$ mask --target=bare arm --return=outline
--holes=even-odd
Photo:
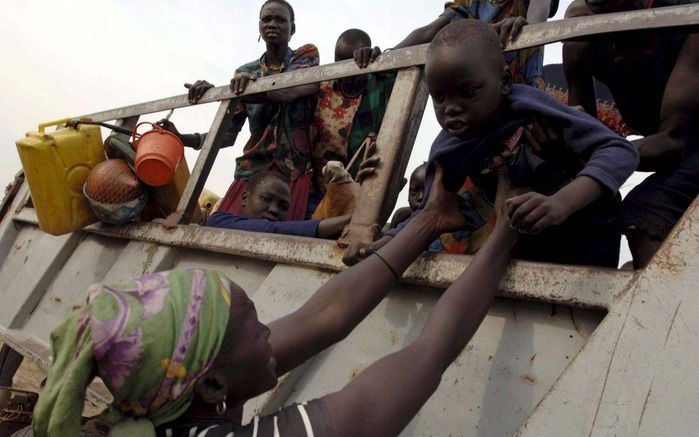
[[[408,47],[427,43],[431,42],[437,33],[451,21],[446,17],[439,17],[435,20],[427,25],[414,30],[402,41],[393,47],[396,49]]]
[[[461,352],[476,331],[491,305],[510,257],[509,253],[516,240],[516,234],[507,227],[507,220],[498,220],[495,230],[464,272],[447,290],[441,297],[417,339],[405,349],[384,358],[369,367],[342,390],[323,399],[335,436],[354,436],[358,435],[397,436],[438,387],[443,373]]]
[[[547,21],[551,6],[551,0],[532,0],[529,5],[526,18],[528,24],[542,23]]]
[[[342,232],[344,228],[349,222],[351,218],[351,215],[343,215],[345,216],[334,217],[321,220],[319,223],[317,231],[317,238],[334,238],[339,236]]]
[[[660,132],[635,141],[642,161],[638,170],[647,171],[654,171],[673,164],[680,158],[683,151],[693,143],[699,141],[699,78],[699,35],[693,34],[688,36],[678,57],[674,68],[666,86],[661,108]]]
[[[596,98],[594,86],[593,76],[589,60],[591,55],[590,45],[586,42],[568,41],[563,44],[563,60],[565,76],[568,83],[568,106],[582,106],[586,112],[594,117],[597,117]]]
[[[270,324],[270,340],[277,363],[278,375],[285,373],[331,345],[345,338],[371,311],[384,297],[396,280],[392,271],[378,256],[370,256],[359,264],[335,276],[325,284],[298,310]],[[431,202],[408,225],[381,250],[381,256],[399,276],[440,233],[465,227],[465,218],[460,212],[461,200],[457,197],[442,201],[446,194],[439,189],[430,194]]]

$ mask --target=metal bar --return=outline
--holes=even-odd
[[[588,36],[599,35],[618,32],[659,29],[665,28],[685,32],[696,31],[699,26],[699,4],[687,5],[596,15],[558,20],[525,26],[517,39],[507,45],[505,52]]]
[[[399,168],[405,152],[410,153],[417,133],[416,126],[410,126],[414,114],[420,120],[427,100],[427,93],[422,76],[422,70],[416,67],[400,71],[396,79],[377,140],[377,154],[381,160],[381,168],[376,175],[363,183],[361,193],[350,223],[340,242],[346,244],[353,242],[372,242],[375,233],[374,224],[381,222],[382,207],[389,194],[397,196],[396,188],[403,174]],[[412,110],[417,102],[417,115]]]
[[[547,22],[525,26],[517,40],[508,44],[505,50],[510,51],[576,38],[621,31],[673,28],[679,31],[689,31],[699,27],[699,4],[679,6],[599,15]],[[400,69],[424,64],[428,45],[423,45],[392,51],[384,54],[365,69],[359,69],[352,60],[335,63],[262,78],[250,84],[243,96],[351,76]],[[106,121],[189,106],[187,94],[100,112],[88,115],[93,121]],[[239,97],[229,91],[228,86],[221,86],[208,91],[198,104],[202,104]]]
[[[226,100],[221,103],[212,125],[203,145],[192,173],[185,189],[180,199],[177,209],[173,217],[167,220],[168,224],[173,223],[187,224],[191,221],[194,211],[198,204],[198,199],[205,184],[214,163],[233,114],[229,109],[237,101],[233,100]]]
[[[297,266],[302,266],[337,272],[347,269],[341,260],[343,251],[332,241],[272,234],[261,234],[194,226],[183,226],[167,227],[152,223],[140,223],[119,227],[97,224],[86,227],[84,231],[108,237],[156,243],[162,245],[206,251],[214,253],[239,256]],[[582,308],[606,309],[615,297],[623,292],[635,273],[617,270],[535,263],[520,261],[515,262],[505,277],[501,286],[503,297],[546,302]],[[441,254],[424,254],[416,260],[403,276],[402,282],[445,289],[463,272],[470,262],[472,256]],[[37,225],[36,215],[32,209],[26,208],[14,216],[14,221]]]
[[[396,153],[397,161],[391,174],[387,191],[383,198],[378,217],[378,223],[384,223],[388,221],[395,207],[399,195],[403,187],[402,181],[407,169],[408,164],[413,150],[416,138],[419,131],[429,96],[429,95],[424,79],[420,81],[419,85],[408,121],[405,137],[399,144],[400,148]]]

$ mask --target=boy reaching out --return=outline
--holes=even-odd
[[[514,253],[519,257],[537,261],[617,267],[620,233],[615,222],[619,202],[618,189],[638,166],[638,155],[634,146],[605,127],[591,116],[561,104],[546,94],[532,87],[512,84],[512,76],[504,60],[498,36],[492,26],[475,20],[453,22],[438,33],[429,48],[425,69],[427,84],[442,131],[433,144],[428,162],[424,198],[428,197],[434,174],[435,163],[439,162],[445,170],[445,188],[459,192],[466,202],[465,215],[469,224],[461,231],[442,236],[430,249],[461,253],[476,253],[494,227],[493,204],[496,184],[495,169],[505,164],[513,185],[532,188],[530,192],[508,199],[508,216],[512,226],[522,234]],[[345,262],[351,264],[370,254],[403,228],[404,224],[371,245],[352,244],[345,255]],[[531,129],[533,122],[548,127],[552,138],[541,144],[535,139]]]
[[[262,171],[249,178],[246,189],[242,196],[241,201],[243,216],[235,215],[225,212],[214,212],[208,221],[206,226],[254,232],[271,233],[330,239],[338,237],[350,219],[350,215],[319,220],[286,221],[291,197],[291,193],[288,181],[279,173],[268,171]]]

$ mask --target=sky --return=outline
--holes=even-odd
[[[258,58],[265,51],[264,42],[258,42],[258,13],[263,0],[150,0],[146,2],[131,0],[34,0],[23,2],[0,0],[4,22],[0,30],[0,55],[4,61],[0,73],[0,94],[4,102],[0,108],[0,184],[7,185],[21,167],[14,142],[42,122],[81,115],[186,93],[183,83],[204,79],[219,86],[228,83],[236,67]],[[370,34],[374,45],[386,48],[396,44],[412,30],[430,22],[441,13],[444,1],[406,0],[398,2],[356,0],[335,2],[320,0],[290,0],[296,12],[296,33],[289,44],[293,48],[311,42],[319,48],[322,64],[333,62],[333,52],[337,36],[348,28],[361,28]],[[236,157],[248,137],[246,126],[238,137],[238,145],[220,152],[206,185],[213,192],[223,196],[232,180]],[[176,110],[171,119],[181,132],[207,132],[215,114],[218,103]],[[408,168],[408,173],[426,159],[432,142],[439,130],[430,101],[425,112]],[[561,63],[561,44],[546,46],[545,63]],[[562,0],[555,19],[560,19],[571,0]],[[186,157],[191,168],[198,153],[187,149]],[[163,114],[143,116],[140,121],[157,121]],[[408,205],[405,189],[398,199],[398,206]]]

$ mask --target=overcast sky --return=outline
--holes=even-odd
[[[0,28],[0,52],[3,62],[0,77],[3,103],[0,112],[0,182],[4,187],[21,167],[14,142],[41,122],[85,114],[184,93],[183,83],[205,78],[216,85],[226,84],[237,66],[258,58],[265,49],[263,42],[257,42],[257,23],[261,0],[195,1],[74,0],[70,1],[33,0],[25,2],[2,0],[3,24]],[[443,1],[407,0],[399,2],[355,0],[335,2],[320,0],[291,0],[296,12],[297,31],[291,42],[292,48],[310,42],[319,47],[322,63],[332,63],[335,40],[344,29],[359,27],[372,35],[374,44],[384,48],[392,46],[413,29],[429,22],[441,12]],[[223,196],[232,178],[235,159],[248,136],[246,127],[239,137],[238,146],[221,152],[206,187]],[[172,118],[182,132],[208,130],[216,109],[217,103],[176,110]],[[426,159],[431,142],[439,129],[429,104],[408,169],[413,168]],[[560,62],[560,44],[547,47],[546,62]],[[190,167],[195,162],[196,154],[188,150],[187,156]],[[560,16],[569,2],[564,0],[559,11]],[[159,115],[142,117],[155,122]],[[407,203],[404,193],[398,202]]]

